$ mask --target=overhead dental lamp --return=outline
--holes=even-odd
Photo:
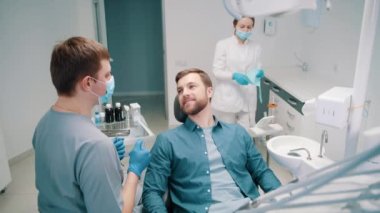
[[[294,12],[303,9],[310,9],[315,10],[317,7],[317,0],[224,0],[224,4],[227,11],[235,18],[239,19],[243,16],[262,16],[271,15],[276,16]]]

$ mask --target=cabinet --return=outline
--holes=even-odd
[[[314,115],[308,115],[306,116],[302,114],[301,110],[304,103],[296,99],[276,85],[272,85],[272,87],[269,96],[269,100],[278,106],[269,113],[275,116],[276,122],[280,124],[284,129],[284,134],[291,135],[295,135],[307,137],[318,141],[319,140],[317,135],[315,119]]]
[[[268,115],[275,115],[275,122],[281,125],[284,130],[283,134],[301,136],[309,138],[314,140],[320,143],[322,133],[325,129],[328,133],[328,143],[324,145],[327,157],[332,160],[337,161],[344,159],[344,155],[347,137],[347,127],[340,129],[316,123],[315,112],[310,114],[305,115],[302,113],[303,101],[301,101],[293,95],[295,89],[309,89],[294,86],[290,87],[292,90],[287,90],[283,89],[285,84],[280,84],[280,81],[274,81],[265,77],[261,84],[266,86],[267,91],[263,94],[263,102],[266,101],[263,106],[257,108],[261,117],[264,110],[268,111],[268,102],[277,104],[276,108],[269,110]],[[289,83],[290,79],[283,79]],[[315,98],[320,94],[313,94]],[[289,86],[284,88],[289,89]],[[258,118],[258,113],[255,117]],[[314,83],[311,87],[316,85]],[[293,83],[298,85],[297,82]],[[265,95],[267,99],[264,99]]]

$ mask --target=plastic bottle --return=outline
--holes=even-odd
[[[101,124],[101,119],[100,115],[98,111],[96,111],[94,116],[95,118],[95,124],[98,128]]]
[[[101,112],[99,113],[100,115],[101,124],[100,126],[103,130],[105,127],[105,123],[104,125],[105,121],[105,112]]]
[[[129,106],[125,105],[124,104],[125,116],[125,122],[126,128],[128,128],[129,130],[130,126],[130,110]]]
[[[110,123],[114,122],[114,112],[111,104],[107,104],[106,106],[105,113],[105,121],[106,123]]]
[[[133,126],[137,126],[139,125],[139,121],[141,116],[141,108],[139,104],[137,103],[131,103],[130,105],[130,109],[131,117],[133,122]]]
[[[118,122],[122,121],[123,119],[123,114],[122,110],[121,105],[118,101],[115,105],[115,111],[114,109],[115,117],[115,121]]]
[[[101,123],[104,123],[105,121],[105,112],[101,112],[99,113],[100,115]]]

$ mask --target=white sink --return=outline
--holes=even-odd
[[[329,159],[324,156],[322,158],[317,155],[319,155],[320,143],[310,139],[300,136],[286,135],[274,137],[267,142],[267,148],[269,152],[271,157],[281,166],[285,168],[291,172],[295,177],[300,177],[309,174],[314,171],[320,169],[333,163],[333,161]],[[324,154],[324,148],[323,151]]]

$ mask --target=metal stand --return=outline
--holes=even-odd
[[[269,158],[270,160],[268,148],[266,147],[266,161],[268,168],[269,166]],[[269,134],[268,136],[267,134],[265,144],[266,145],[266,140],[267,142],[270,138]]]
[[[278,124],[270,124],[264,127],[258,127],[256,124],[256,126],[249,129],[252,137],[255,138],[264,138],[265,142],[264,143],[266,148],[266,141],[267,141],[273,136],[280,134],[283,130],[282,126],[281,126]],[[266,149],[266,160],[268,167],[269,165],[269,152],[267,148]]]

